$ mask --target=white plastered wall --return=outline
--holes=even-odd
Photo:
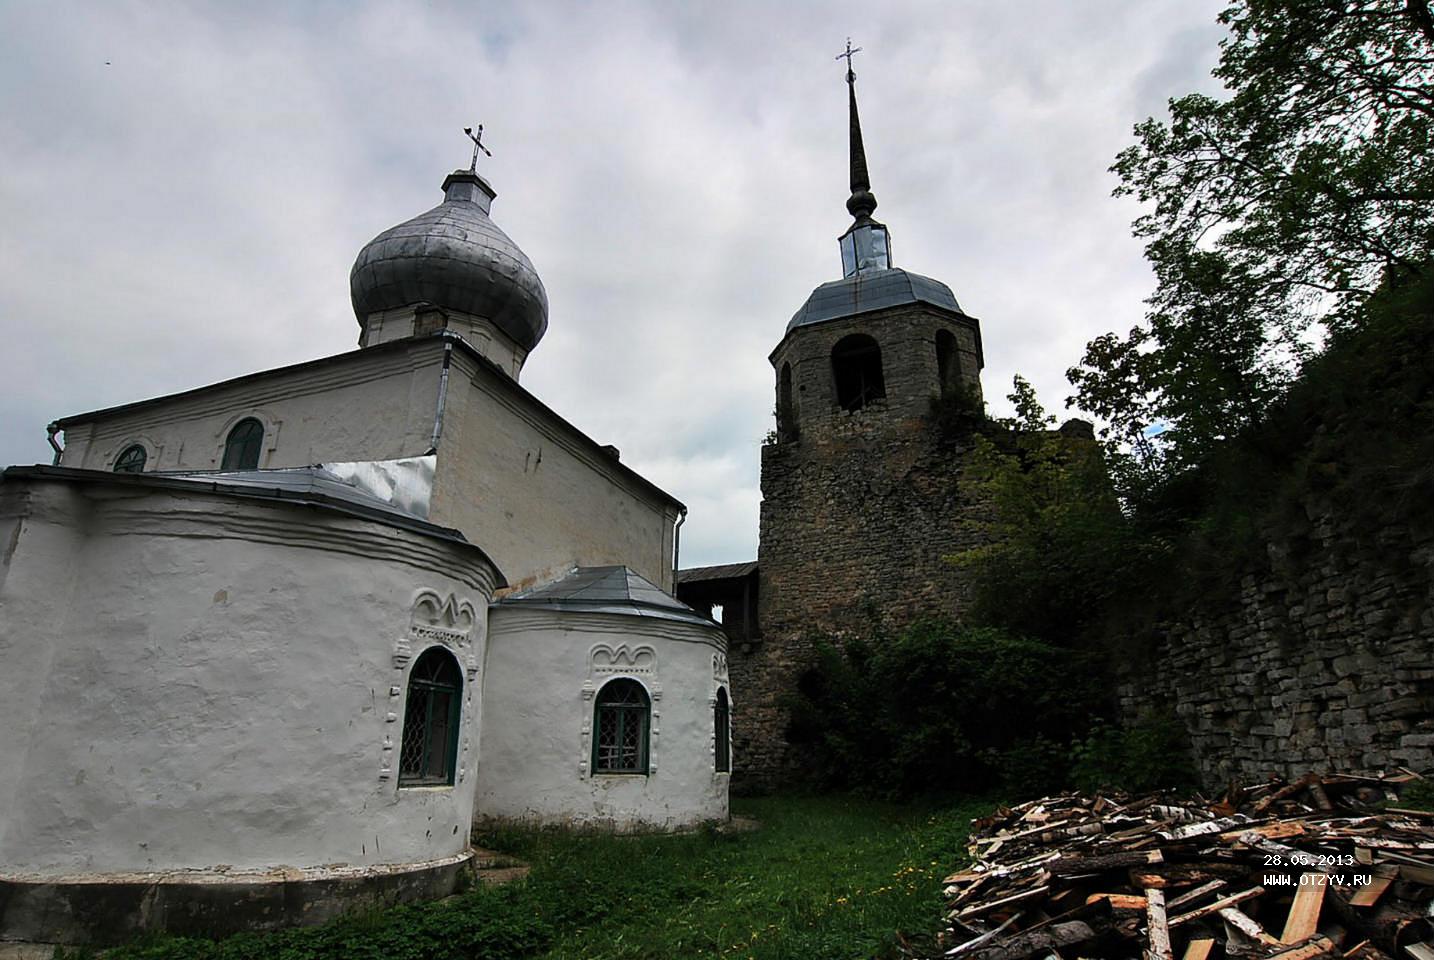
[[[421,455],[429,450],[436,413],[443,348],[440,340],[429,340],[383,350],[339,355],[332,362],[277,370],[261,376],[167,397],[134,409],[114,411],[93,420],[66,426],[63,466],[101,470],[111,469],[118,454],[131,443],[141,442],[149,453],[145,471],[219,470],[228,433],[239,420],[252,416],[264,424],[265,434],[259,464],[261,468],[306,466],[326,461],[382,460]]]
[[[717,687],[728,688],[725,640],[718,628],[647,617],[532,609],[498,604],[491,611],[475,815],[481,820],[516,821],[619,829],[677,829],[727,819],[729,773],[716,773],[714,711]],[[648,774],[595,774],[591,771],[593,714],[596,694],[605,681],[628,676],[643,684],[652,705]]]
[[[17,723],[0,740],[0,865],[13,872],[53,876],[229,866],[237,870],[423,862],[460,853],[467,845],[473,802],[487,603],[494,572],[471,547],[311,508],[130,486],[6,480],[0,532],[13,532],[0,585],[4,630],[0,637],[0,700]],[[399,788],[395,776],[409,669],[424,648],[446,645],[465,667],[459,777],[453,787]]]
[[[470,357],[455,355],[450,381],[431,515],[434,522],[456,527],[490,553],[515,590],[562,577],[575,566],[625,565],[669,592],[674,589],[673,542],[678,507],[618,469],[609,456],[582,440],[544,411],[529,402],[497,372],[479,367]]]

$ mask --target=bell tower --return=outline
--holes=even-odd
[[[983,363],[979,321],[964,312],[947,284],[894,266],[889,228],[872,218],[878,204],[871,190],[848,44],[849,159],[851,224],[839,238],[842,277],[819,285],[792,317],[770,357],[776,380],[777,429],[762,450],[758,602],[761,637],[733,647],[729,660],[734,687],[734,747],[740,761],[735,787],[755,791],[793,781],[800,775],[800,744],[790,741],[784,701],[799,685],[817,641],[874,635],[928,616],[960,617],[968,592],[948,556],[983,541],[982,505],[971,500],[961,477],[968,441],[944,435],[932,413],[945,404],[979,404]]]

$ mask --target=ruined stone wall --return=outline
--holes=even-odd
[[[806,432],[800,442],[773,443],[763,448],[760,546],[760,640],[733,646],[729,659],[734,691],[734,788],[748,793],[799,780],[800,760],[785,743],[787,719],[782,700],[792,694],[812,658],[814,641],[892,629],[924,616],[959,616],[970,594],[961,571],[945,558],[983,542],[985,506],[972,498],[962,474],[970,442],[945,440],[926,416],[893,420],[886,406],[877,404],[834,420],[826,430]]]
[[[1401,765],[1424,771],[1434,766],[1434,532],[1392,520],[1375,528],[1312,502],[1306,504],[1309,523],[1272,539],[1265,557],[1244,567],[1238,589],[1223,597],[1213,597],[1143,637],[1152,651],[1149,660],[1130,666],[1120,689],[1121,706],[1128,717],[1153,709],[1174,709],[1190,733],[1200,774],[1209,785],[1317,770],[1369,772]]]

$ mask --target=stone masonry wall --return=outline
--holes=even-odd
[[[734,715],[735,788],[747,792],[767,789],[799,778],[800,762],[785,742],[787,719],[783,704],[812,660],[814,641],[896,628],[921,616],[959,616],[970,594],[961,572],[944,558],[982,542],[986,507],[971,498],[961,474],[969,447],[944,441],[926,417],[891,422],[880,403],[849,415],[843,427],[793,443],[774,443],[763,448],[759,615],[763,639],[734,648],[728,656],[734,691],[740,691]]]
[[[1317,770],[1368,772],[1404,765],[1421,771],[1434,767],[1434,533],[1393,521],[1377,529],[1334,514],[1327,505],[1307,504],[1308,527],[1273,539],[1264,560],[1245,570],[1235,595],[1211,600],[1152,633],[1150,661],[1132,666],[1119,692],[1125,715],[1173,707],[1190,734],[1199,771],[1209,785]]]

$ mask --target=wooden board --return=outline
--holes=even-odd
[[[1165,900],[1163,890],[1156,888],[1148,888],[1145,892],[1148,929],[1148,949],[1145,954],[1152,960],[1174,960],[1173,952],[1167,920]]]
[[[1214,939],[1204,938],[1197,938],[1190,941],[1181,960],[1207,960],[1215,943]]]
[[[1384,875],[1374,874],[1370,884],[1359,887],[1349,899],[1350,905],[1364,907],[1374,906],[1394,880],[1394,874]]]
[[[1316,933],[1326,888],[1324,875],[1316,873],[1307,873],[1302,876],[1300,885],[1297,889],[1280,938],[1283,943],[1291,944],[1306,940]]]

